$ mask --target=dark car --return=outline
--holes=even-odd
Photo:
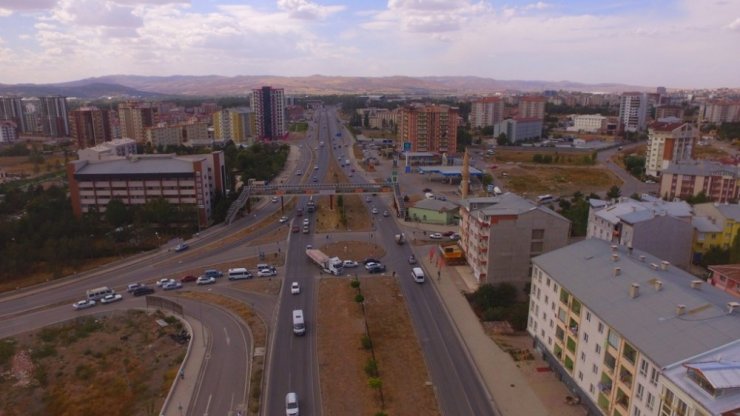
[[[367,264],[372,262],[373,263],[380,263],[380,261],[376,259],[368,257],[369,258],[367,258],[363,260],[363,264],[367,265]]]
[[[373,274],[385,272],[386,269],[385,265],[381,264],[377,264],[368,270],[369,273]]]
[[[185,283],[186,282],[193,282],[197,280],[197,277],[193,275],[188,275],[181,278],[181,282]]]
[[[421,191],[425,193],[429,192],[431,192],[433,191],[429,188],[425,188]]]
[[[443,236],[448,237],[456,233],[453,231],[447,231],[442,233]]]
[[[142,296],[152,294],[156,291],[153,288],[145,286],[136,289],[132,292],[133,296]]]

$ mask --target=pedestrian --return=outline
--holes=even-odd
[[[396,273],[394,270],[392,273],[392,277],[394,277],[395,279]]]

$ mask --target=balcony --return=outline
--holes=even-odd
[[[570,337],[568,337],[566,345],[569,352],[570,351],[571,353],[575,353],[576,347],[576,343],[574,339]]]
[[[616,364],[616,359],[612,355],[607,352],[605,354],[604,361],[604,365],[609,371],[612,375],[614,373]]]
[[[629,409],[629,396],[628,396],[620,389],[617,390],[616,400],[616,404],[625,410]]]
[[[632,373],[628,370],[623,367],[620,367],[619,376],[619,380],[626,386],[631,390],[632,387],[633,377]]]
[[[622,355],[633,367],[636,361],[636,357],[637,353],[635,349],[629,345],[630,344],[625,343],[623,349]]]

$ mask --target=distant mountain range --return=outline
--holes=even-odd
[[[589,84],[566,81],[553,82],[549,81],[505,80],[466,76],[409,77],[403,76],[379,77],[348,77],[315,75],[302,77],[262,76],[236,76],[230,77],[213,75],[205,76],[151,76],[111,75],[56,84],[18,84],[12,85],[0,84],[0,94],[29,96],[44,95],[61,95],[86,99],[111,97],[152,98],[159,96],[173,95],[192,96],[223,96],[246,95],[252,89],[267,85],[285,89],[288,94],[320,95],[325,94],[379,94],[429,96],[452,95],[483,95],[512,90],[523,91],[563,90],[589,92],[618,93],[624,91],[653,91],[655,88],[612,83]]]

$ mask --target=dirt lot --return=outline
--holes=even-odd
[[[524,196],[542,194],[571,195],[577,190],[587,194],[591,192],[601,192],[613,185],[622,186],[622,181],[611,172],[599,167],[570,167],[515,164],[516,165],[505,165],[496,170],[495,175],[504,185],[506,189]],[[506,176],[502,175],[506,171]]]
[[[330,209],[329,196],[317,197],[316,226],[316,232],[328,232],[337,230],[348,231],[369,231],[371,228],[372,220],[368,211],[359,195],[342,195],[344,213],[346,217],[346,222],[342,224],[341,217],[341,211],[337,205],[338,200],[338,196],[334,196],[333,209]],[[328,183],[344,183],[349,182],[349,179],[344,171],[340,168],[335,160],[331,160],[327,176],[322,180]]]
[[[369,387],[365,368],[372,354],[362,346],[362,337],[366,334],[362,306],[353,300],[358,291],[351,287],[349,279],[337,278],[325,278],[320,281],[319,289],[318,328],[318,349],[323,408],[325,415],[373,415],[382,410],[390,415],[439,414],[433,390],[426,382],[429,378],[426,366],[396,279],[388,277],[360,277],[362,294],[365,298],[365,315],[374,350],[379,376],[382,381],[382,390],[385,408],[382,407],[379,392]]]
[[[560,150],[549,148],[538,148],[535,150],[497,150],[496,154],[493,158],[488,158],[492,164],[513,162],[528,163],[532,163],[534,154],[550,155],[553,159],[552,165],[561,166],[588,165],[584,161],[584,156],[591,157],[591,152],[573,152],[565,150]]]
[[[69,416],[101,414],[103,408],[108,415],[155,415],[161,407],[186,351],[186,344],[179,344],[168,335],[181,331],[180,322],[172,319],[167,327],[160,327],[154,320],[165,316],[157,314],[150,315],[140,311],[131,311],[107,317],[95,318],[80,318],[79,322],[51,327],[0,341],[0,399],[2,416],[25,415],[48,415]]]

